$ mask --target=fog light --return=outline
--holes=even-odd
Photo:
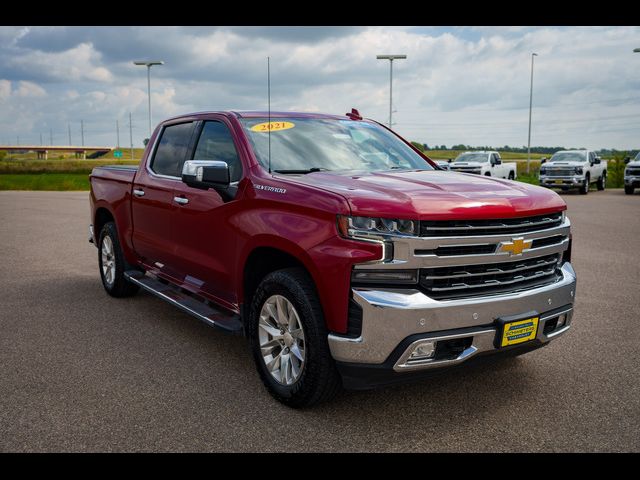
[[[437,342],[433,341],[424,341],[426,342],[419,343],[414,349],[410,355],[409,360],[416,360],[432,358],[434,356]]]
[[[556,326],[556,330],[565,326],[567,318],[567,314],[565,313],[566,314],[561,314],[558,318],[557,324]]]

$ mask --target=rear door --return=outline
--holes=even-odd
[[[176,275],[176,260],[173,254],[172,222],[174,212],[177,208],[173,193],[176,184],[181,183],[179,171],[187,153],[194,127],[194,121],[183,121],[178,123],[164,124],[158,136],[145,168],[141,168],[134,181],[132,201],[133,233],[133,244],[136,252],[147,266],[154,270],[172,277]]]
[[[241,240],[239,231],[234,227],[231,217],[239,211],[241,207],[238,200],[232,199],[226,201],[213,189],[205,190],[194,188],[180,182],[175,184],[173,195],[182,202],[173,213],[175,255],[179,260],[178,268],[186,289],[212,297],[217,301],[230,308],[237,304],[234,278],[234,274],[239,243]],[[223,116],[213,116],[197,125],[193,151],[189,159],[223,161],[228,164],[232,186],[236,186],[244,174],[238,148],[229,125]]]

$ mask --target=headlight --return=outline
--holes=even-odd
[[[575,167],[575,173],[579,175],[582,175],[583,173],[583,167]]]
[[[348,238],[369,237],[374,238],[388,236],[411,236],[416,235],[418,227],[418,222],[411,220],[348,216],[338,215],[337,223],[339,232],[343,236]]]

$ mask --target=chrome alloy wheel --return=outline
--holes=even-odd
[[[115,272],[116,268],[115,261],[114,248],[113,243],[111,238],[108,235],[103,238],[101,253],[101,261],[102,269],[105,281],[110,287],[113,283],[115,278]]]
[[[273,295],[264,302],[259,316],[258,329],[259,342],[263,360],[272,377],[280,384],[289,386],[295,383],[300,377],[304,368],[305,360],[305,340],[304,333],[300,319],[294,306],[288,299],[280,295]]]

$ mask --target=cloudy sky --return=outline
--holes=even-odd
[[[464,143],[469,145],[520,146],[527,144],[531,52],[535,52],[532,145],[627,149],[640,147],[640,54],[631,53],[640,45],[640,27],[162,27],[0,27],[0,143],[40,143],[40,135],[47,144],[52,130],[54,143],[67,144],[69,124],[73,143],[80,143],[80,119],[84,122],[85,145],[111,145],[116,143],[116,119],[120,124],[121,145],[129,145],[128,115],[132,112],[134,145],[140,146],[148,131],[146,69],[132,65],[132,60],[163,59],[166,65],[152,69],[152,103],[154,123],[171,116],[192,111],[227,109],[266,109],[266,57],[271,56],[272,110],[316,111],[342,114],[356,106],[364,116],[387,123],[389,95],[389,61],[376,60],[376,54],[407,54],[407,59],[394,62],[394,129],[409,139],[433,145]]]

